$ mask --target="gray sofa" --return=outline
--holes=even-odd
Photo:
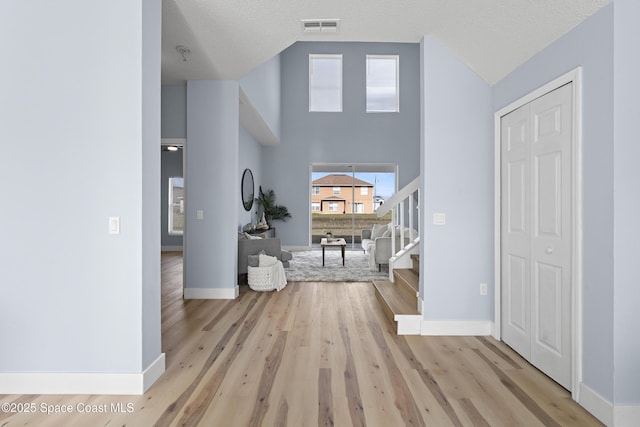
[[[257,255],[262,249],[268,255],[277,257],[282,262],[284,267],[289,267],[289,262],[292,258],[291,252],[281,250],[281,242],[279,238],[242,239],[238,238],[238,275],[247,274],[248,259],[248,255]]]

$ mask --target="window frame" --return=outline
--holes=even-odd
[[[168,182],[169,187],[167,201],[168,199],[168,219],[167,223],[168,227],[168,235],[173,236],[180,236],[184,235],[184,196],[178,198],[178,206],[175,205],[174,198],[174,187],[179,187],[173,184],[174,180],[178,180],[182,181],[182,187],[184,192],[184,177],[169,177]],[[183,229],[174,229],[174,207],[178,207],[181,215],[183,215]]]
[[[343,82],[343,54],[309,54],[308,80],[309,102],[308,104],[309,112],[318,113],[322,113],[343,112],[343,89],[344,91]],[[314,109],[312,108],[313,92],[312,82],[313,66],[313,59],[335,59],[340,61],[339,90],[340,95],[339,104],[335,110]]]
[[[341,187],[339,186],[333,186],[333,191],[332,189],[333,193],[331,194],[336,195],[340,195],[341,193]]]
[[[367,113],[400,113],[400,99],[399,82],[400,78],[399,63],[399,54],[367,54],[365,61],[365,108]],[[395,110],[379,110],[369,109],[369,60],[384,59],[384,60],[395,59]]]

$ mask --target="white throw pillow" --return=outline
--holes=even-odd
[[[279,259],[273,256],[272,256],[261,254],[259,256],[259,266],[262,267],[271,266],[277,263]]]
[[[382,224],[374,224],[372,230],[371,235],[371,239],[374,240],[379,237],[382,237],[385,232],[388,228],[387,224],[380,225]]]

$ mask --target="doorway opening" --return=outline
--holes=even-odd
[[[175,251],[183,251],[184,220],[185,194],[184,161],[185,139],[168,139],[162,138],[161,143],[161,180],[160,184],[161,194],[161,248],[162,252]]]

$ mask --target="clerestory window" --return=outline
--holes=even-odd
[[[342,112],[342,55],[338,54],[309,54],[309,112]]]

